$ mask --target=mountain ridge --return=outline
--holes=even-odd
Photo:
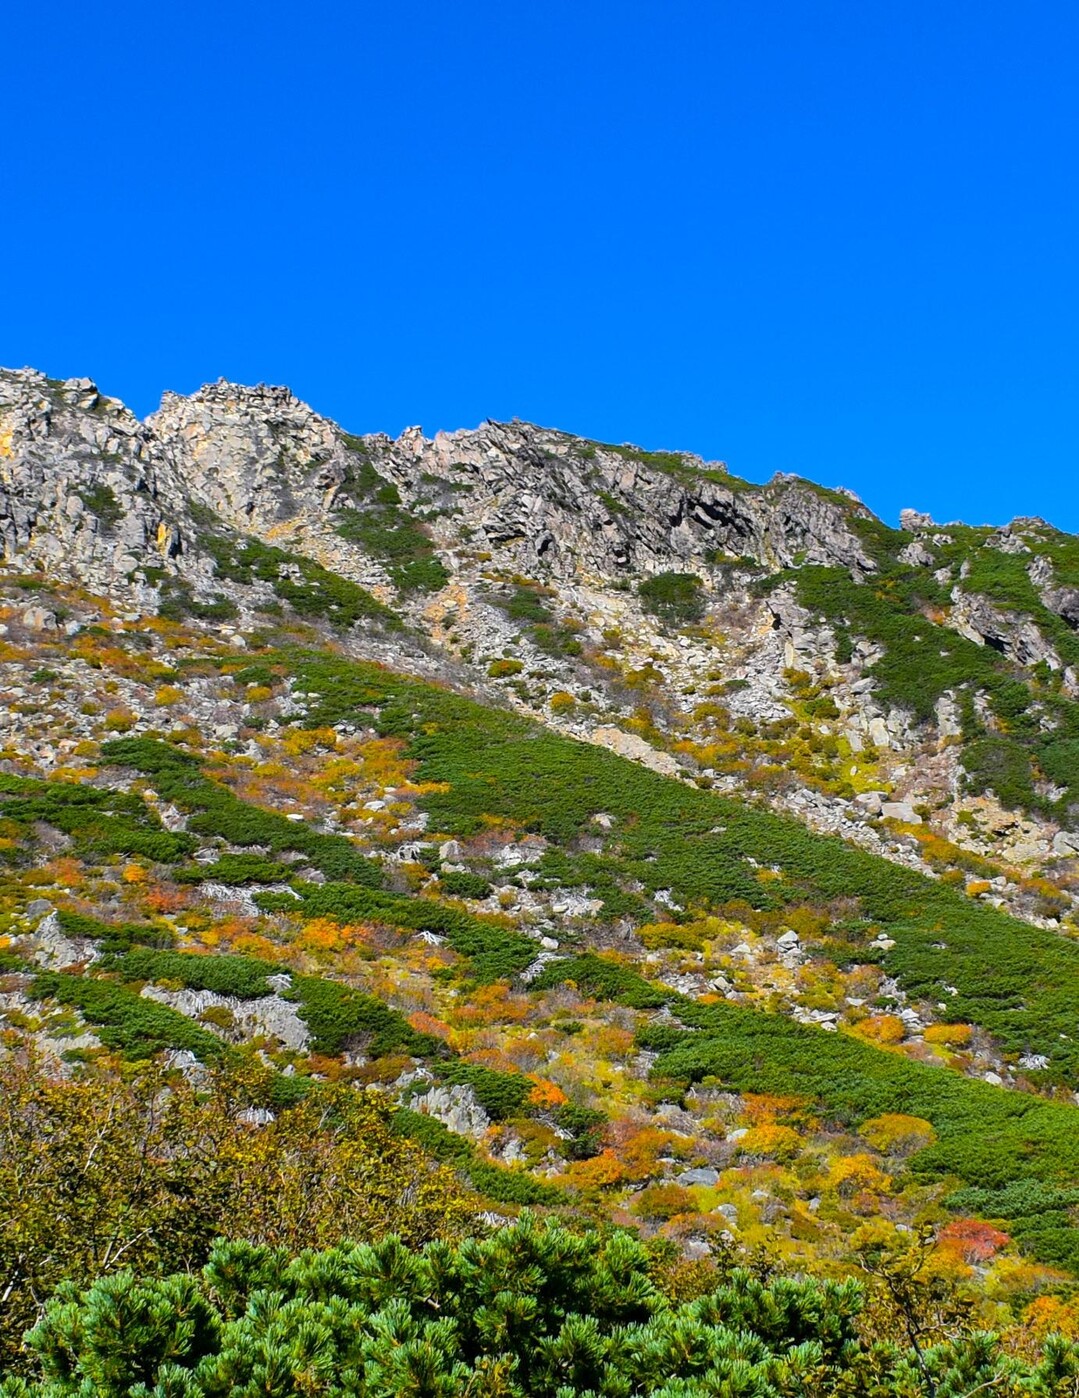
[[[332,593],[328,618],[367,628],[370,649],[386,624],[406,627],[395,646],[415,651],[415,640],[490,691],[490,670],[516,638],[550,680],[540,705],[514,673],[498,676],[504,697],[553,721],[549,697],[582,692],[576,648],[602,645],[628,608],[638,632],[631,665],[616,659],[617,687],[660,666],[665,688],[699,686],[710,656],[691,652],[687,675],[660,602],[633,608],[623,589],[688,569],[681,586],[740,623],[739,663],[715,678],[735,689],[723,696],[732,721],[783,723],[792,699],[787,675],[806,672],[840,702],[843,748],[907,752],[925,730],[936,749],[956,740],[962,722],[947,660],[931,707],[924,686],[899,685],[893,701],[882,705],[873,672],[892,663],[880,640],[896,618],[873,618],[879,634],[847,642],[848,627],[830,591],[823,606],[813,570],[840,568],[856,587],[899,570],[915,611],[1025,673],[1044,665],[1063,696],[1076,694],[1076,667],[1028,607],[1035,603],[1068,646],[1079,611],[1079,567],[1058,577],[1061,533],[1030,517],[996,529],[938,525],[924,515],[904,511],[902,532],[890,529],[856,498],[787,475],[754,487],[691,455],[606,446],[516,421],[424,437],[410,428],[397,439],[349,434],[280,387],[211,383],[189,397],[169,394],[143,424],[84,378],[59,383],[28,370],[0,372],[0,528],[6,567],[39,567],[126,599],[136,611],[203,614],[222,623],[234,608],[250,621],[262,606],[290,606],[311,617]],[[1032,603],[1017,611],[1014,577],[1004,598],[966,590],[971,564],[989,556],[1023,565]],[[502,598],[491,574],[555,590],[567,613],[553,628],[540,599]],[[656,756],[618,721],[574,730],[671,769],[671,756]],[[1003,801],[1032,817],[1039,799],[1034,777]],[[1051,825],[1037,832],[1048,857],[1070,852]],[[966,689],[991,670],[968,647]],[[899,788],[897,804],[909,819],[924,793]],[[956,555],[948,568],[933,567],[942,546]],[[536,612],[521,628],[513,606]],[[848,648],[849,680],[836,682]],[[940,776],[956,792],[956,771]],[[430,653],[413,659],[429,673]],[[952,821],[949,838],[967,835]]]
[[[349,434],[280,388],[212,384],[140,421],[84,379],[64,382],[0,371],[0,1013],[7,1038],[66,1083],[152,1060],[196,1085],[217,1072],[266,1072],[244,1120],[264,1125],[328,1080],[384,1093],[399,1128],[493,1206],[535,1205],[636,1221],[699,1258],[766,1239],[806,1265],[853,1266],[850,1239],[879,1211],[893,1244],[928,1219],[944,1238],[958,1198],[1001,1259],[989,1282],[965,1261],[969,1285],[1004,1288],[1013,1264],[1048,1289],[1079,1264],[1074,1216],[1075,996],[1079,987],[1079,540],[1030,517],[997,529],[938,524],[912,512],[895,531],[850,495],[787,476],[754,487],[693,456],[596,443],[517,421],[427,437]]]

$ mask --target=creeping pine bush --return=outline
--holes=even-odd
[[[397,1051],[416,1057],[444,1057],[449,1051],[438,1037],[417,1032],[400,1013],[387,1006],[376,998],[336,982],[312,976],[298,976],[294,978],[292,996],[299,1001],[299,1011],[311,1033],[311,1046],[314,1052],[334,1057],[348,1046],[363,1043],[368,1054],[375,1059]]]
[[[451,896],[456,897],[479,899],[485,898],[489,894],[491,886],[488,880],[482,875],[465,871],[454,871],[439,874],[439,883],[442,891]]]
[[[1029,1196],[1006,1193],[1011,1185],[1056,1189],[1059,1182],[1079,1179],[1079,1135],[1076,1108],[996,1087],[889,1054],[853,1038],[803,1026],[786,1017],[729,1004],[703,1005],[647,982],[630,969],[590,954],[550,964],[536,984],[546,989],[568,981],[593,996],[641,1008],[667,1004],[679,1022],[646,1025],[638,1034],[639,1046],[657,1053],[653,1076],[685,1085],[707,1079],[729,1091],[803,1095],[839,1128],[851,1129],[886,1112],[902,1112],[931,1122],[938,1138],[914,1155],[910,1168],[923,1179],[957,1178],[976,1189],[989,1191],[995,1204],[991,1215],[1010,1219],[1009,1208]],[[1024,1237],[1034,1256],[1079,1274],[1079,1230],[1046,1195],[1035,1191],[1033,1213],[1044,1203],[1051,1216],[1027,1221]]]
[[[492,1165],[481,1157],[470,1140],[452,1132],[436,1118],[405,1107],[399,1109],[394,1116],[395,1129],[402,1135],[414,1141],[435,1159],[461,1172],[478,1192],[493,1202],[526,1206],[566,1204],[566,1197],[561,1190],[538,1180],[521,1168],[510,1168]]]
[[[871,542],[882,566],[880,576],[858,584],[841,568],[810,566],[773,575],[761,587],[793,582],[803,606],[831,623],[849,661],[851,636],[867,637],[885,651],[870,669],[882,699],[912,712],[919,719],[930,720],[941,694],[954,692],[967,712],[962,758],[970,791],[981,792],[992,789],[1008,808],[1039,812],[1068,824],[1079,797],[1079,761],[1069,745],[1079,737],[1079,706],[1042,685],[1036,699],[1049,724],[1032,711],[1035,697],[1031,674],[1017,669],[990,646],[982,646],[924,615],[929,608],[950,605],[950,596],[927,569],[900,565],[895,532],[882,525]],[[951,527],[952,542],[942,544],[940,561],[966,565],[959,584],[965,591],[986,596],[997,607],[1032,619],[1066,663],[1079,663],[1079,639],[1068,624],[1047,609],[1028,574],[1028,555],[1006,555],[984,545],[984,532]],[[972,730],[972,696],[977,691],[985,692],[996,715],[1004,721],[1006,734],[988,739]],[[1053,768],[1051,780],[1065,792],[1056,798],[1039,793],[1037,777]],[[1052,558],[1062,547],[1055,544],[1045,555]]]
[[[285,1249],[240,1242],[220,1242],[201,1271],[153,1279],[126,1272],[97,1282],[85,1292],[63,1287],[27,1340],[43,1379],[5,1384],[3,1398],[131,1398],[135,1394],[222,1398],[224,1394],[320,1398],[593,1398],[786,1398],[872,1392],[880,1398],[923,1398],[987,1391],[1010,1398],[1026,1393],[1061,1396],[1071,1391],[1079,1368],[1076,1346],[1055,1341],[1039,1359],[1011,1360],[995,1335],[960,1334],[925,1351],[881,1341],[855,1282],[778,1278],[766,1281],[735,1269],[704,1295],[682,1303],[669,1298],[654,1281],[654,1254],[627,1232],[579,1233],[527,1216],[488,1237],[409,1250],[395,1238],[290,1256]]]
[[[429,931],[444,936],[451,947],[468,960],[471,977],[484,983],[513,978],[535,959],[535,944],[523,934],[494,925],[460,909],[428,900],[344,883],[327,883],[321,885],[296,883],[294,887],[299,896],[266,894],[256,895],[256,903],[264,910],[298,911],[310,917],[326,917],[345,923],[365,920],[417,931]]]
[[[338,497],[343,502],[335,513],[335,529],[344,539],[357,543],[384,565],[401,593],[437,591],[446,585],[450,576],[435,553],[433,544],[425,529],[403,506],[396,486],[379,475],[370,459],[369,447],[360,438],[345,433],[343,440],[349,452],[349,471]]]
[[[198,759],[166,742],[149,738],[114,739],[102,745],[103,761],[129,767],[153,777],[159,794],[191,814],[189,829],[199,834],[219,836],[234,845],[266,845],[273,853],[288,851],[300,854],[329,879],[344,880],[375,888],[382,884],[380,865],[360,854],[346,836],[318,833],[302,822],[292,822],[281,814],[244,802],[223,785],[204,776]],[[254,867],[248,864],[231,865],[225,856],[225,872]],[[191,835],[186,835],[185,853],[198,843]]]
[[[304,722],[315,728],[375,708],[381,733],[406,738],[420,780],[439,785],[421,800],[434,828],[465,837],[477,834],[493,816],[544,836],[551,844],[538,869],[548,884],[587,885],[603,900],[603,915],[650,922],[656,909],[648,895],[667,888],[686,911],[670,915],[675,922],[720,910],[734,899],[766,911],[816,900],[826,912],[835,898],[854,898],[865,924],[887,929],[896,944],[884,962],[911,996],[939,1000],[945,984],[958,988],[952,1006],[956,1018],[982,1026],[1009,1052],[1046,1054],[1054,1080],[1079,1087],[1079,1041],[1074,1034],[1074,1003],[1079,991],[1079,946],[990,907],[974,906],[961,892],[779,815],[673,781],[604,750],[553,734],[517,715],[484,708],[460,696],[367,666],[327,657],[299,656],[293,662],[305,689],[315,697]],[[599,811],[615,818],[602,850],[588,855],[570,851],[581,835],[596,836],[592,816]],[[526,943],[515,967],[508,944],[484,964],[507,976],[528,965]],[[761,882],[757,865],[775,866],[782,878]]]
[[[639,584],[638,593],[644,607],[662,620],[675,625],[686,625],[698,621],[703,617],[705,608],[701,581],[695,574],[674,572],[660,572]]]
[[[88,786],[71,782],[5,777],[0,782],[0,815],[30,830],[36,822],[45,823],[71,837],[76,853],[92,862],[114,855],[139,856],[169,864],[191,854],[199,842],[190,834],[165,831],[156,812],[136,794]]]
[[[346,1047],[362,1043],[373,1059],[398,1051],[418,1057],[444,1058],[448,1052],[439,1038],[415,1031],[403,1016],[374,997],[340,983],[314,976],[294,975],[284,995],[298,1003],[298,1012],[310,1031],[313,1052],[335,1057]],[[273,993],[270,978],[282,974],[280,965],[253,956],[204,954],[139,948],[107,959],[107,968],[126,982],[174,982],[192,989],[209,991],[243,1000],[255,999]]]
[[[301,555],[286,552],[254,538],[232,538],[210,531],[201,541],[214,560],[217,576],[223,579],[249,585],[257,581],[267,582],[280,600],[289,604],[299,616],[324,620],[345,629],[362,620],[376,621],[389,630],[400,629],[402,624],[398,616],[359,585]]]
[[[205,1063],[220,1062],[227,1048],[215,1035],[199,1026],[185,1015],[167,1006],[142,997],[128,987],[109,980],[81,976],[63,972],[45,972],[34,977],[29,988],[30,995],[37,1000],[51,999],[77,1010],[92,1027],[103,1044],[133,1061],[148,1060],[161,1051],[188,1050]]]
[[[136,946],[166,948],[175,945],[176,935],[173,929],[167,926],[148,923],[106,923],[86,915],[67,910],[60,910],[57,915],[62,931],[71,938],[93,940],[100,943],[100,950],[104,953],[123,953]]]

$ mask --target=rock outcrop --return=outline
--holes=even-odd
[[[425,438],[418,428],[407,429],[396,441],[381,435],[351,437],[280,387],[243,388],[223,381],[186,398],[168,393],[146,426],[168,450],[193,495],[236,527],[276,541],[287,535],[302,538],[316,555],[343,550],[334,528],[334,512],[354,502],[358,483],[369,492],[390,483],[406,508],[424,510],[439,547],[450,550],[462,542],[461,524],[507,559],[562,580],[581,575],[603,580],[633,569],[707,568],[718,557],[750,559],[769,568],[801,561],[836,564],[867,574],[875,567],[851,525],[851,516],[870,513],[856,502],[793,477],[778,477],[763,489],[744,485],[721,466],[690,455],[598,444],[515,420]]]
[[[33,370],[0,372],[0,558],[12,568],[72,579],[105,594],[124,597],[153,611],[157,595],[145,572],[186,577],[193,585],[210,584],[213,566],[200,553],[183,483],[175,472],[163,442],[119,403],[103,396],[89,379],[51,380]]]

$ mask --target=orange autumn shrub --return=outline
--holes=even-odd
[[[660,1172],[659,1157],[677,1153],[680,1138],[673,1133],[651,1125],[641,1125],[628,1119],[612,1120],[607,1127],[607,1138],[623,1164],[627,1178],[640,1180]]]
[[[514,994],[506,982],[498,982],[479,987],[471,994],[469,1003],[454,1006],[452,1012],[452,1023],[462,1025],[480,1025],[495,1022],[522,1022],[531,1015],[533,1008],[527,997]]]
[[[554,1109],[565,1104],[568,1099],[560,1087],[550,1080],[529,1075],[534,1083],[528,1098],[530,1104],[542,1110]]]
[[[743,1098],[745,1118],[754,1126],[774,1122],[781,1118],[789,1118],[800,1114],[799,1109],[805,1106],[805,1098],[775,1094],[766,1094],[744,1093]]]
[[[605,1025],[598,1029],[594,1036],[595,1052],[603,1058],[623,1058],[633,1049],[635,1040],[634,1031],[614,1025]]]
[[[609,1188],[624,1182],[626,1174],[621,1162],[611,1149],[607,1148],[591,1159],[572,1162],[564,1173],[567,1181],[585,1191]]]
[[[186,889],[156,886],[145,891],[143,899],[144,905],[150,913],[160,914],[177,912],[190,906],[192,893]]]
[[[906,1029],[902,1020],[898,1016],[887,1014],[872,1015],[854,1026],[853,1032],[856,1036],[879,1046],[893,1046],[902,1042],[906,1034]]]
[[[496,1047],[480,1047],[464,1055],[467,1061],[497,1072],[508,1073],[516,1073],[520,1071],[518,1066],[504,1049]]]
[[[1045,1295],[1037,1298],[1025,1308],[1022,1319],[1036,1340],[1041,1341],[1051,1334],[1059,1334],[1070,1340],[1079,1340],[1079,1297],[1066,1298],[1053,1295]]]
[[[81,886],[85,878],[85,870],[80,860],[70,856],[58,856],[43,866],[43,870],[49,876],[49,880],[66,888],[70,891],[75,891]]]
[[[409,1023],[413,1029],[420,1033],[432,1035],[447,1041],[452,1037],[452,1031],[449,1025],[428,1012],[423,1010],[415,1010],[407,1016]]]

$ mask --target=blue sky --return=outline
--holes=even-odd
[[[211,378],[281,382],[353,431],[451,428],[515,415],[601,439],[694,450],[758,481],[781,469],[852,488],[890,521],[904,504],[977,523],[1036,513],[1079,531],[1079,83],[1079,6],[1038,0],[784,0],[531,3],[335,0],[85,5],[58,0],[5,13],[0,162],[0,363],[89,376],[144,415],[167,388],[187,393]]]

